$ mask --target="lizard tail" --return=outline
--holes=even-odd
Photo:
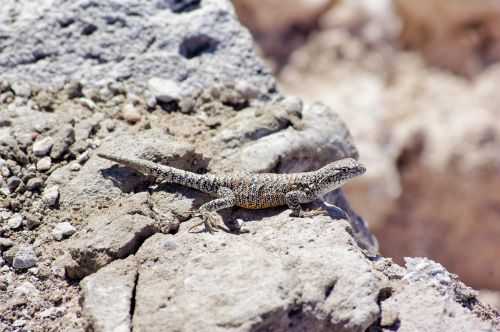
[[[161,178],[168,181],[171,181],[174,175],[179,172],[184,172],[184,171],[167,166],[157,164],[153,162],[143,159],[133,158],[129,158],[112,155],[104,153],[97,153],[98,157],[105,159],[110,160],[139,172],[143,174],[153,176],[157,178]]]
[[[96,153],[100,157],[112,161],[132,169],[146,175],[151,176],[161,181],[183,185],[192,188],[209,193],[217,190],[214,189],[216,180],[211,176],[198,174],[172,167],[155,163],[148,160],[135,158],[128,158],[102,153]]]

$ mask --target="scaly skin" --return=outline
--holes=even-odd
[[[300,204],[311,202],[324,194],[340,187],[351,178],[361,175],[365,172],[365,168],[354,159],[346,158],[331,163],[315,171],[289,174],[279,174],[267,173],[253,174],[237,173],[226,175],[199,174],[151,162],[147,160],[121,157],[98,153],[99,157],[113,161],[142,173],[153,177],[162,182],[175,183],[204,192],[217,198],[202,205],[199,209],[206,231],[213,232],[219,227],[212,213],[222,209],[237,206],[249,209],[260,209],[287,205],[292,211],[291,216],[299,217],[304,215]]]

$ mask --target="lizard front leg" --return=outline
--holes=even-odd
[[[325,215],[326,211],[322,209],[318,209],[306,212],[302,211],[301,203],[306,201],[308,196],[306,192],[298,190],[294,190],[287,193],[285,197],[285,201],[288,206],[292,211],[290,216],[295,217],[311,217],[319,215]]]
[[[306,200],[306,193],[302,191],[298,190],[294,190],[287,193],[286,193],[285,197],[285,201],[287,205],[292,211],[290,215],[290,216],[295,217],[302,217],[303,215],[302,209],[300,203]]]
[[[221,187],[217,192],[218,198],[208,202],[200,206],[199,210],[202,220],[203,221],[191,227],[189,230],[190,231],[194,228],[202,224],[206,225],[204,229],[210,233],[216,232],[219,227],[218,223],[217,218],[214,213],[219,210],[232,207],[235,205],[235,196],[234,192],[230,189],[226,187]]]

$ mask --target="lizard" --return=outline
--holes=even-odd
[[[249,209],[260,209],[283,206],[287,206],[291,210],[290,217],[306,217],[321,214],[321,211],[311,211],[304,213],[301,204],[312,202],[323,195],[340,187],[351,179],[364,173],[366,169],[361,163],[351,158],[345,158],[330,163],[314,171],[288,174],[279,173],[234,173],[225,175],[207,174],[199,174],[137,158],[128,158],[102,153],[96,153],[99,157],[115,162],[162,182],[178,184],[187,187],[206,193],[215,198],[201,205],[198,210],[201,222],[191,227],[189,231],[198,226],[204,224],[206,232],[212,233],[221,228],[214,213],[220,210],[236,206]]]

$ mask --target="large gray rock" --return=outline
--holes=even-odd
[[[110,264],[96,273],[83,279],[80,284],[82,291],[82,304],[83,310],[89,323],[92,327],[92,331],[99,332],[129,332],[131,325],[131,309],[133,298],[133,292],[135,288],[137,273],[133,257],[123,260],[119,260]]]
[[[76,234],[67,242],[66,246],[71,258],[64,261],[67,276],[72,279],[80,279],[96,271],[117,259],[123,259],[134,253],[148,237],[157,232],[169,230],[175,220],[162,220],[157,222],[148,202],[150,194],[143,192],[122,200],[107,210],[89,217],[87,224],[82,231]]]
[[[379,317],[378,294],[383,285],[381,277],[354,244],[353,240],[346,230],[347,225],[343,222],[332,222],[326,218],[292,220],[284,213],[271,218],[267,217],[249,225],[251,233],[235,239],[233,234],[220,233],[214,236],[181,232],[175,236],[155,235],[146,241],[136,256],[141,263],[137,288],[133,323],[134,331],[174,330],[181,331],[207,330],[212,331],[256,331],[264,329],[275,331],[303,330],[326,331],[364,331]]]
[[[460,282],[456,276],[451,274],[441,265],[425,258],[406,258],[406,270],[401,276],[401,280],[392,283],[392,295],[381,303],[381,326],[389,330],[395,330],[403,332],[424,331],[455,331],[459,332],[476,331],[498,331],[491,321],[485,321],[480,318],[491,315],[485,307],[477,301],[477,293]],[[497,316],[497,326],[499,321]]]
[[[251,172],[265,172],[273,170],[285,173],[316,169],[327,163],[340,158],[349,157],[357,158],[358,154],[349,131],[336,112],[330,108],[321,104],[314,104],[305,106],[302,116],[303,127],[298,130],[292,126],[283,130],[261,138],[245,146],[241,151],[238,157],[242,167]]]
[[[28,0],[19,1],[7,0],[2,3],[5,15],[0,14],[0,49],[0,71],[4,77],[20,80],[24,79],[46,85],[56,84],[68,79],[85,80],[94,85],[104,81],[127,80],[135,86],[145,87],[150,78],[155,77],[173,80],[184,90],[209,86],[216,81],[233,81],[235,77],[242,77],[260,87],[265,94],[274,90],[274,79],[255,54],[250,35],[239,23],[230,2],[225,0],[181,1],[144,1],[136,0],[118,1],[60,0],[46,1],[35,9]],[[18,20],[12,20],[17,14]]]

